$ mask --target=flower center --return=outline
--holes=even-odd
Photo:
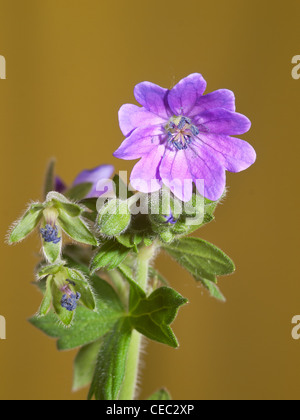
[[[182,150],[187,149],[188,145],[192,142],[194,136],[198,136],[199,132],[198,128],[192,124],[191,119],[183,116],[172,116],[165,128],[168,134],[168,142],[172,144],[178,150]]]

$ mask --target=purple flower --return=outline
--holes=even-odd
[[[86,198],[99,197],[108,191],[107,181],[112,175],[114,171],[114,167],[111,165],[101,165],[91,170],[85,170],[78,174],[76,178],[73,183],[73,186],[83,183],[92,183],[93,186]],[[55,186],[55,191],[63,193],[67,190],[67,187],[62,180],[58,177],[56,177]]]
[[[225,171],[238,172],[246,169],[255,162],[256,154],[253,148],[245,141],[231,136],[246,133],[250,128],[251,124],[248,118],[235,112],[235,98],[232,92],[224,89],[203,95],[206,88],[206,82],[200,74],[192,74],[182,80],[170,90],[162,88],[149,82],[140,83],[135,87],[134,94],[136,99],[143,107],[130,104],[123,105],[119,112],[119,120],[121,131],[127,137],[113,156],[124,160],[141,159],[134,167],[131,176],[131,183],[134,188],[145,193],[157,191],[165,184],[181,201],[190,201],[192,194],[193,182],[204,179],[204,197],[214,201],[220,198],[225,188]]]

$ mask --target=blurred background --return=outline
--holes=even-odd
[[[0,399],[85,399],[88,390],[71,393],[73,352],[57,352],[55,343],[29,324],[27,320],[39,307],[41,296],[31,284],[40,243],[34,235],[21,245],[11,248],[3,243],[7,228],[22,212],[29,201],[40,199],[45,168],[50,158],[56,156],[60,176],[70,183],[81,169],[112,162],[118,170],[131,170],[133,162],[119,161],[111,156],[123,138],[118,126],[117,113],[121,104],[134,102],[133,89],[137,83],[148,80],[168,88],[190,73],[201,72],[208,83],[208,92],[221,88],[231,89],[236,93],[238,111],[248,116],[253,124],[251,131],[242,137],[256,148],[258,159],[254,166],[241,174],[228,174],[229,194],[216,213],[216,220],[196,234],[222,248],[238,266],[235,275],[221,279],[220,286],[227,299],[226,305],[213,300],[194,281],[190,276],[164,255],[156,263],[173,287],[190,300],[190,304],[182,309],[173,326],[180,343],[178,351],[148,341],[143,357],[140,398],[144,398],[161,386],[167,386],[175,399],[300,399],[300,343],[291,338],[292,316],[300,314],[299,250],[299,124],[300,82],[291,78],[292,57],[299,54],[299,21],[300,5],[298,1],[273,2],[229,0],[225,1],[117,0],[0,0],[0,52],[7,60],[7,80],[0,80],[0,153],[1,219],[0,229],[1,265],[0,313],[7,320],[7,341],[0,341]]]

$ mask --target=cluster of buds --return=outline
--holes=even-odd
[[[40,312],[42,316],[47,314],[52,304],[54,310],[63,324],[69,325],[72,321],[79,302],[92,310],[95,309],[95,302],[91,288],[85,277],[80,271],[65,267],[65,263],[62,258],[63,233],[76,242],[97,247],[98,242],[94,235],[84,220],[82,215],[84,211],[83,207],[69,200],[64,196],[57,192],[49,192],[44,203],[32,203],[22,218],[16,223],[11,232],[9,238],[9,243],[16,243],[22,240],[30,234],[33,230],[37,229],[42,241],[42,247],[45,260],[48,265],[39,270],[38,276],[41,280],[46,277],[46,285],[44,298],[41,305]]]

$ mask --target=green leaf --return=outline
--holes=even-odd
[[[102,341],[100,338],[100,340],[82,347],[79,351],[75,359],[74,364],[73,391],[77,391],[87,386],[92,382],[95,368],[96,367],[97,359]]]
[[[183,238],[171,244],[163,246],[164,248],[177,262],[190,272],[197,281],[201,281],[204,286],[209,289],[209,290],[213,296],[223,300],[224,298],[213,284],[217,282],[216,276],[231,274],[235,269],[234,263],[230,259],[225,253],[215,246],[199,238],[189,237],[187,238]]]
[[[111,199],[101,210],[99,214],[97,223],[98,223],[100,230],[103,235],[111,236],[115,236],[119,235],[126,230],[130,223],[131,219],[131,215],[130,211],[128,207],[127,201],[122,201],[118,199]]]
[[[182,265],[196,277],[203,277],[214,282],[216,276],[230,274],[235,270],[234,264],[226,254],[218,248],[210,243],[199,238],[191,237],[187,238],[183,238],[171,244],[163,247],[164,249]]]
[[[65,196],[71,200],[75,200],[76,201],[84,199],[90,192],[94,184],[86,182],[88,183],[82,183],[75,186],[66,191]]]
[[[96,246],[99,244],[94,236],[83,222],[80,217],[73,217],[69,216],[66,212],[60,211],[58,218],[58,222],[67,235],[76,241],[82,243],[89,245]]]
[[[72,323],[74,315],[74,311],[68,311],[64,308],[61,305],[61,301],[63,294],[58,287],[54,281],[52,281],[51,284],[51,289],[53,306],[55,311],[57,315],[61,321],[65,326],[69,326]],[[42,318],[40,319],[44,319],[46,318]]]
[[[114,240],[111,240],[104,243],[99,249],[95,255],[91,263],[91,267],[90,267],[92,274],[99,270],[105,268],[108,270],[111,270],[119,266],[120,263],[126,258],[130,251],[130,250]]]
[[[183,305],[187,303],[187,299],[183,298],[179,293],[172,289],[167,287],[162,287],[155,290],[148,298],[145,293],[133,279],[129,269],[124,264],[119,266],[119,270],[130,283],[131,289],[129,307],[129,317],[131,324],[138,332],[155,341],[174,347],[178,347],[178,342],[172,330],[169,326],[175,319],[179,309]]]
[[[131,337],[131,329],[130,325],[126,319],[122,319],[116,323],[112,331],[104,337],[100,350],[93,380],[88,398],[91,399],[94,395],[96,400],[116,400],[118,396],[124,378],[128,351]]]
[[[16,243],[22,240],[32,232],[36,228],[40,221],[42,217],[43,213],[43,205],[32,204],[21,219],[17,222],[16,222],[15,226],[12,230],[9,237],[9,243],[11,244]]]
[[[148,400],[170,400],[172,399],[168,391],[164,388],[161,389],[157,391],[148,398]]]
[[[49,163],[46,173],[44,187],[44,198],[46,198],[47,194],[55,189],[55,177],[54,173],[55,165],[56,162],[55,159],[52,159]]]
[[[203,278],[200,278],[200,281],[209,292],[211,296],[212,297],[224,302],[226,302],[226,299],[219,289],[217,285],[211,281]]]
[[[130,315],[130,319],[131,323],[136,330],[147,337],[153,340],[170,346],[175,348],[178,347],[178,342],[172,330],[169,326],[175,319],[179,309],[183,305],[187,303],[187,299],[184,298],[172,288],[162,287],[157,289],[148,297],[135,302],[135,307],[131,308]]]
[[[92,286],[96,297],[96,311],[91,311],[83,306],[79,306],[76,311],[76,315],[74,323],[67,329],[57,322],[57,318],[53,312],[48,313],[44,318],[35,316],[30,319],[30,322],[49,336],[58,339],[58,350],[67,350],[79,347],[99,340],[102,336],[111,331],[114,326],[125,314],[124,308],[119,298],[114,290],[108,283],[97,276],[93,276],[91,279]]]
[[[39,313],[41,316],[45,316],[48,312],[50,308],[52,301],[52,287],[53,277],[51,276],[49,276],[46,283],[46,291],[42,302],[40,308]]]

